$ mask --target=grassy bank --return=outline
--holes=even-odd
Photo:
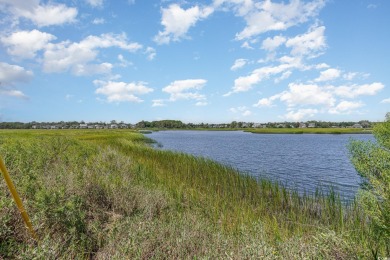
[[[171,152],[155,150],[146,145],[149,140],[139,133],[117,130],[35,131],[0,131],[0,151],[31,218],[40,239],[40,243],[34,243],[25,229],[4,182],[0,180],[0,258],[115,258],[119,259],[180,258],[270,258],[296,259],[307,258],[369,258],[376,241],[371,240],[370,231],[366,218],[356,204],[343,206],[335,193],[325,197],[320,194],[300,196],[268,181],[257,181],[251,177],[242,175],[232,168],[226,167],[209,160]]]
[[[249,129],[245,130],[245,131],[253,133],[262,134],[372,134],[372,130],[371,129],[367,129],[345,128],[260,128],[258,129]]]

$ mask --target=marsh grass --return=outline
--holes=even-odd
[[[281,258],[297,259],[306,258],[345,258],[368,257],[371,241],[368,235],[369,225],[356,202],[344,206],[336,193],[324,194],[319,191],[314,194],[299,194],[271,181],[257,180],[234,169],[204,158],[154,149],[147,145],[151,140],[138,133],[120,130],[116,131],[74,131],[0,131],[0,151],[29,213],[40,240],[37,245],[29,238],[6,188],[4,183],[0,180],[0,258],[100,258],[135,259],[164,258],[266,258],[270,259]]]

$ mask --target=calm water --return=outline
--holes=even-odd
[[[346,146],[351,138],[361,140],[374,140],[373,135],[346,135],[310,134],[293,135],[283,134],[254,134],[237,131],[160,131],[147,135],[163,146],[158,149],[174,150],[208,158],[233,167],[257,177],[263,177],[278,181],[291,188],[296,188],[301,192],[305,191],[312,192],[320,185],[325,190],[331,186],[345,199],[349,200],[354,197],[361,180],[350,162]]]

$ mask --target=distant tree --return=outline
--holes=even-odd
[[[390,256],[390,118],[386,117],[386,121],[375,125],[373,129],[373,133],[377,143],[358,141],[352,141],[349,146],[352,161],[358,173],[364,178],[363,189],[359,191],[358,200],[369,217],[373,228],[372,236],[376,238],[377,244],[373,246],[373,254],[376,259],[378,256],[378,250],[383,244],[386,249],[386,256]]]
[[[237,128],[238,126],[238,125],[236,121],[232,121],[230,124],[230,128]]]

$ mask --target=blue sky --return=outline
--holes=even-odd
[[[390,110],[390,0],[293,0],[289,1],[265,0],[204,0],[200,1],[160,0],[76,0],[70,1],[0,0],[0,121],[106,121],[115,120],[133,123],[143,120],[177,119],[186,122],[200,122],[219,123],[235,121],[255,122],[320,120],[325,121],[356,121],[364,119],[381,122]]]

